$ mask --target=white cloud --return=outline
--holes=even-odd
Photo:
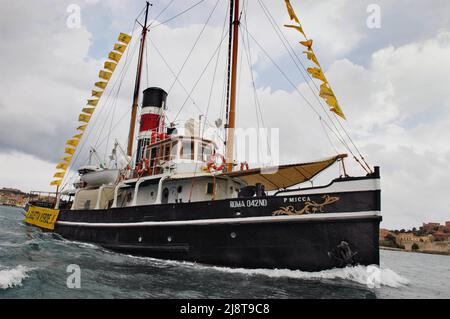
[[[385,46],[368,54],[368,64],[358,65],[349,53],[359,50],[362,42],[370,41],[365,26],[365,4],[355,5],[346,0],[333,1],[307,1],[299,5],[307,32],[315,39],[319,58],[332,61],[326,73],[349,119],[346,125],[370,162],[382,166],[384,225],[388,227],[412,227],[428,220],[444,221],[450,219],[448,204],[444,201],[450,174],[450,149],[446,135],[450,128],[448,77],[450,70],[450,37],[447,31],[435,32],[433,36],[398,45]],[[40,9],[10,0],[2,13],[0,29],[5,31],[7,41],[0,43],[3,58],[0,62],[2,95],[0,99],[0,161],[3,167],[0,173],[0,184],[27,189],[45,188],[53,173],[53,164],[46,162],[57,158],[62,151],[65,140],[74,133],[77,115],[88,96],[103,61],[89,58],[89,50],[93,47],[92,35],[104,30],[70,29],[65,28],[65,4],[55,8],[50,2],[40,1]],[[277,89],[268,86],[257,89],[267,127],[281,128],[282,161],[289,162],[308,160],[332,154],[332,149],[316,117],[301,98],[289,88]],[[162,26],[151,32],[151,41],[156,44],[172,67],[177,72],[202,27],[207,11],[201,11],[202,18],[181,27]],[[180,78],[186,89],[190,90],[218,43],[224,16],[219,9],[212,25],[208,27]],[[256,125],[252,86],[244,55],[239,100],[239,124],[245,127]],[[149,44],[149,86],[161,86],[167,90],[174,79],[160,58]],[[258,26],[258,39],[262,38],[266,47],[277,60],[286,59],[283,49],[271,36],[272,32],[260,13],[249,20],[249,26]],[[222,52],[209,118],[212,123],[220,115],[221,97],[225,72],[226,45]],[[215,60],[192,96],[204,113],[207,103]],[[130,95],[133,88],[133,71],[124,81],[115,120],[129,108]],[[115,15],[128,16],[133,7],[117,1],[105,2],[89,0],[83,10],[99,5],[109,6]],[[170,119],[174,117],[187,95],[177,84],[169,97]],[[287,22],[285,8],[265,1],[279,22]],[[125,141],[128,121],[126,116],[112,135]],[[180,118],[197,117],[200,113],[189,100]],[[106,120],[110,108],[106,107],[97,114],[100,124]],[[306,84],[299,84],[299,90],[315,102]],[[254,62],[263,60],[262,53],[253,46]],[[288,38],[296,45],[298,34],[287,32]],[[261,71],[254,75],[259,78],[274,76]],[[120,20],[114,20],[114,28],[123,27],[124,23]],[[349,168],[353,174],[362,172],[353,166]],[[98,138],[93,131],[92,144]],[[250,2],[251,7],[257,8],[256,2]],[[148,84],[144,76],[143,89]],[[209,10],[214,0],[207,3]],[[83,11],[84,18],[90,11]],[[16,24],[17,19],[26,23]],[[383,5],[385,11],[391,7]]]

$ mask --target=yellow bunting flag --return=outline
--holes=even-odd
[[[333,91],[329,88],[327,83],[325,83],[321,85],[320,90],[320,94],[319,94],[322,98],[326,99],[331,96],[335,97]]]
[[[339,105],[337,99],[333,96],[331,96],[326,99],[327,104],[329,105],[331,109],[330,110],[338,115],[344,119],[346,119],[346,118],[342,110]]]
[[[76,134],[78,135],[74,135],[73,138],[75,139],[79,139],[80,140],[82,138],[83,134]]]
[[[105,71],[101,70],[99,73],[99,77],[102,79],[109,81],[111,79],[112,75],[112,73],[110,72]]]
[[[313,62],[319,67],[320,67],[320,64],[318,60],[313,51],[304,51],[304,52],[307,56],[307,58]]]
[[[54,186],[61,186],[62,182],[62,180],[56,180],[50,183],[52,184],[49,185]]]
[[[72,146],[76,148],[77,147],[79,142],[81,141],[78,140],[68,140],[66,143],[66,145]]]
[[[130,35],[124,33],[120,33],[119,38],[118,36],[118,41],[122,43],[129,44],[132,38]]]
[[[102,91],[97,91],[93,90],[91,96],[92,94],[92,97],[102,98],[100,97],[104,94],[103,93]]]
[[[92,115],[94,113],[95,109],[96,108],[83,108],[82,112],[87,114]]]
[[[104,90],[105,89],[106,89],[108,83],[106,82],[97,82],[96,81],[95,86]]]
[[[72,157],[71,156],[68,156],[60,158],[61,160],[67,163],[70,163],[72,159]]]
[[[300,41],[300,45],[301,44],[306,47],[307,47],[310,52],[312,50],[313,40],[308,40],[306,41]]]
[[[65,148],[65,153],[70,155],[74,155],[76,151],[75,149],[71,148]]]
[[[117,64],[113,62],[107,61],[106,63],[105,61],[104,68],[112,72],[114,72],[117,66]]]
[[[116,52],[110,52],[109,56],[108,56],[110,60],[112,60],[116,62],[119,62],[122,56],[122,55]]]
[[[68,140],[66,143],[66,145],[72,146],[76,148],[78,146],[79,142],[79,140],[75,139],[71,139],[73,140]]]
[[[88,100],[87,105],[96,107],[97,106],[99,101],[98,99],[93,99],[95,100]]]
[[[55,174],[54,177],[55,178],[64,178],[65,174],[65,172],[59,172]]]
[[[80,114],[79,116],[79,120],[80,122],[89,123],[89,122],[91,118],[91,116],[89,115],[84,114]]]
[[[290,2],[290,0],[285,0],[286,5],[288,12],[290,16],[290,19],[296,21],[297,23],[301,23],[300,22]]]
[[[77,131],[85,132],[84,131],[86,130],[87,126],[88,125],[81,125],[83,126],[79,126],[77,129]]]
[[[298,31],[305,36],[306,39],[306,34],[304,32],[303,28],[299,25],[300,26],[292,25],[284,25],[285,27],[294,29]]]
[[[320,68],[308,68],[307,70],[312,76],[312,77],[320,80],[326,83],[328,83],[323,72]]]
[[[116,51],[121,52],[119,53],[124,53],[127,47],[125,44],[115,44],[114,49]]]
[[[56,169],[63,170],[64,170],[64,171],[68,169],[68,164],[66,163],[61,163],[57,165],[56,168]]]

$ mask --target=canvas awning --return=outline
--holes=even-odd
[[[274,169],[266,168],[263,169],[259,168],[222,174],[221,176],[226,176],[241,179],[249,185],[254,185],[258,183],[265,185],[265,191],[270,191],[288,188],[310,180],[321,172],[340,160],[348,156],[344,154],[315,162],[299,164],[284,165]]]

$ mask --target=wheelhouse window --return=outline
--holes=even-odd
[[[192,160],[194,160],[194,150],[195,144],[194,140],[183,140],[181,146],[181,150],[180,155],[181,159]]]

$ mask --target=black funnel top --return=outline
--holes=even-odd
[[[168,94],[168,93],[163,90],[163,89],[155,87],[153,87],[146,89],[143,93],[143,102],[142,107],[156,107],[160,108],[165,107]]]

